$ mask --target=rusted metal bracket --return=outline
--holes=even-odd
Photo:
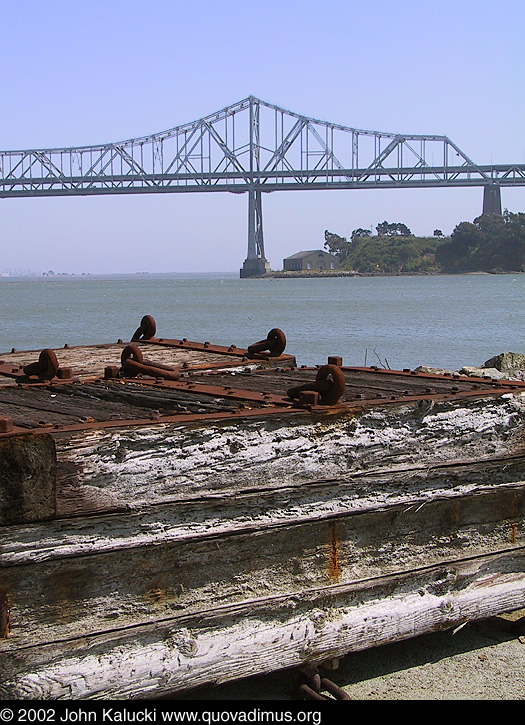
[[[307,682],[300,685],[298,689],[299,693],[299,699],[324,701],[329,700],[352,700],[345,690],[326,677],[321,677],[320,673],[316,673],[308,678]],[[329,693],[330,696],[323,694],[324,692]]]
[[[0,361],[0,375],[15,379],[21,382],[25,382],[29,384],[34,383],[48,382],[55,379],[64,380],[71,380],[72,376],[72,370],[68,367],[60,367],[56,354],[52,349],[47,348],[40,352],[38,361],[24,366],[14,366],[4,361]]]
[[[121,366],[120,374],[125,377],[135,377],[141,374],[169,380],[178,380],[180,377],[180,370],[157,362],[144,359],[141,350],[135,345],[128,345],[123,350],[121,356]]]
[[[294,400],[301,402],[315,405],[319,402],[323,405],[336,405],[344,391],[345,387],[345,377],[340,367],[334,364],[328,364],[318,369],[315,381],[309,382],[295,387],[288,390],[288,397]]]
[[[276,357],[280,357],[284,352],[286,345],[286,338],[282,330],[275,328],[268,332],[266,339],[254,343],[248,347],[247,351],[249,356]]]
[[[132,337],[132,341],[143,340],[148,340],[155,337],[156,329],[156,323],[154,319],[151,315],[146,315],[142,317],[140,325],[135,332]]]
[[[179,339],[157,338],[141,341],[148,344],[200,352],[207,352],[212,354],[238,358],[244,361],[253,360],[269,360],[275,362],[295,364],[295,356],[286,354],[274,355],[270,356],[261,354],[250,353],[248,349],[237,347],[236,345],[224,346],[219,345],[208,342],[203,343],[189,340],[185,338]],[[206,367],[215,367],[219,364],[214,364]]]

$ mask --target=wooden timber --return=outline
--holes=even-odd
[[[107,699],[150,698],[281,669],[313,664],[355,651],[525,607],[525,383],[346,366],[332,357],[346,378],[344,393],[335,405],[321,405],[316,397],[289,398],[289,389],[315,381],[319,369],[297,367],[294,356],[249,356],[248,351],[180,340],[155,338],[138,342],[145,355],[180,371],[180,378],[168,380],[153,376],[126,378],[116,372],[125,343],[55,350],[64,374],[45,381],[23,373],[40,351],[2,354],[0,376],[0,698],[5,699]]]

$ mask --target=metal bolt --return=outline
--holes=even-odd
[[[328,364],[332,364],[341,367],[343,363],[343,361],[342,357],[338,356],[329,356],[328,359]]]
[[[117,366],[107,366],[104,371],[104,379],[114,379],[118,378],[120,368]]]
[[[12,432],[14,426],[13,419],[8,416],[0,416],[0,433],[7,433]]]

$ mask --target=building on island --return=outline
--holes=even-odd
[[[288,257],[283,260],[283,271],[329,271],[339,269],[340,264],[339,257],[322,250],[312,250],[308,251],[302,251]]]

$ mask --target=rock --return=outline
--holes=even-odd
[[[416,368],[415,371],[425,373],[432,374],[447,375],[451,375],[452,371],[445,369],[437,367],[432,367],[423,365]]]
[[[525,354],[509,352],[502,353],[490,359],[483,364],[482,368],[495,368],[499,371],[516,370],[525,370]]]
[[[458,371],[460,375],[465,375],[475,377],[486,378],[490,378],[498,380],[505,378],[506,376],[501,372],[495,368],[475,367],[468,366],[464,366]]]

